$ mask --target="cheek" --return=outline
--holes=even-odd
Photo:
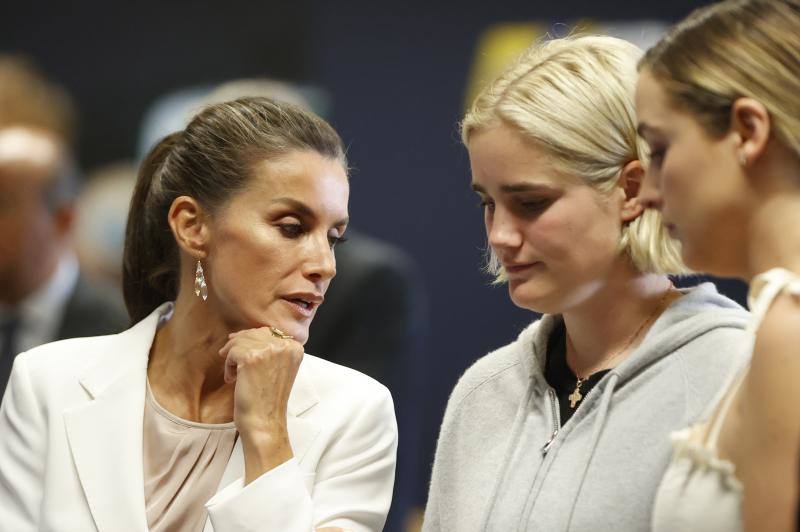
[[[696,203],[705,196],[705,189],[711,186],[715,186],[715,176],[720,172],[720,161],[724,161],[724,154],[715,152],[715,146],[706,144],[700,139],[694,139],[694,145],[677,145],[673,148],[673,152],[665,159],[661,174],[662,193],[666,209],[680,209],[685,212],[687,203]],[[691,138],[687,143],[693,142]]]
[[[569,245],[570,235],[575,232],[569,221],[557,215],[551,215],[545,214],[527,223],[524,230],[525,243],[531,248],[538,258],[547,261],[559,261],[565,259],[570,253]]]
[[[679,160],[669,165],[665,165],[662,171],[661,178],[661,186],[663,199],[665,204],[665,208],[670,209],[683,204],[683,198],[687,196],[687,187],[691,187],[691,176],[687,180],[686,171]]]
[[[541,253],[543,259],[556,263],[563,263],[562,267],[569,268],[569,264],[576,265],[596,262],[602,256],[616,253],[619,237],[619,224],[611,218],[610,214],[589,206],[570,213],[561,213],[557,216],[547,218],[543,217],[531,224],[526,232],[526,239],[537,252]]]
[[[22,212],[2,229],[3,239],[8,239],[7,245],[12,250],[12,254],[21,260],[30,264],[34,264],[41,260],[41,256],[48,255],[50,246],[54,245],[55,230],[47,213],[38,213]]]
[[[277,237],[270,234],[270,228],[263,228],[253,225],[248,228],[220,232],[219,243],[211,252],[213,258],[211,274],[211,280],[216,282],[219,287],[231,292],[230,296],[247,298],[259,293],[269,293],[286,269],[291,245],[282,246]]]
[[[691,160],[681,160],[664,169],[662,180],[662,195],[664,203],[663,211],[666,220],[677,225],[684,233],[687,229],[691,230],[691,226],[705,223],[700,221],[712,207],[709,202],[713,195],[709,196],[709,186],[713,187],[713,168],[706,168],[702,166],[702,160],[693,165]]]

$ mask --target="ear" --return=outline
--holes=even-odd
[[[53,217],[56,230],[59,238],[66,238],[72,231],[75,219],[75,207],[72,203],[66,205],[62,205],[56,208]]]
[[[634,220],[642,214],[644,208],[638,197],[645,175],[645,171],[642,163],[638,160],[634,160],[627,163],[621,171],[619,182],[618,184],[625,193],[625,197],[621,212],[621,217],[623,222],[628,223]]]
[[[743,167],[747,167],[759,158],[765,152],[771,132],[771,121],[769,113],[763,104],[752,98],[743,97],[738,99],[733,103],[731,111],[731,132],[735,133],[738,141],[736,148],[736,155]]]
[[[208,217],[197,201],[189,196],[179,196],[173,201],[168,214],[168,222],[178,245],[183,251],[196,259],[202,259],[207,256],[206,249],[209,237]]]

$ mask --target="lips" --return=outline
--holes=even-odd
[[[671,238],[676,239],[678,239],[678,233],[676,225],[671,223],[666,223],[665,221],[664,226],[667,230]]]
[[[538,262],[531,262],[529,263],[504,263],[503,266],[504,269],[509,275],[518,273],[523,272],[533,267]]]
[[[323,302],[324,298],[322,295],[314,293],[294,293],[282,297],[287,302],[300,314],[305,317],[312,317],[318,306]]]

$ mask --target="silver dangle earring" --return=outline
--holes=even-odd
[[[205,278],[204,273],[200,260],[198,260],[196,270],[194,289],[196,296],[201,297],[205,301],[208,296],[207,286]]]

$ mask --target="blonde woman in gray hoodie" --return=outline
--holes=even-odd
[[[521,332],[517,340],[479,359],[463,376],[452,393],[441,428],[423,531],[648,531],[653,498],[670,456],[669,432],[696,421],[730,374],[743,364],[748,354],[742,345],[748,313],[707,284],[684,290],[674,288],[668,274],[685,272],[677,243],[666,234],[658,212],[644,209],[636,198],[643,176],[644,145],[637,135],[633,99],[639,50],[631,44],[611,37],[590,36],[555,40],[533,47],[477,97],[462,124],[463,140],[470,154],[473,188],[481,200],[490,251],[489,268],[517,306],[545,314]]]

